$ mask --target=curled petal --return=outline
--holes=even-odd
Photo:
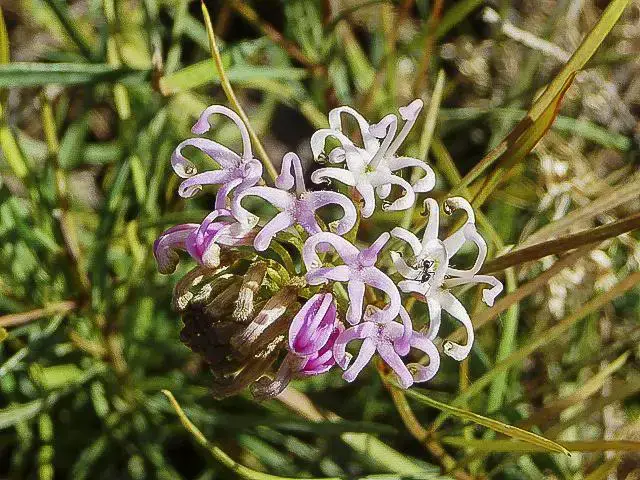
[[[281,171],[280,175],[276,178],[275,183],[276,187],[283,190],[289,190],[295,186],[297,193],[301,193],[305,191],[305,184],[301,161],[297,154],[289,152],[283,156]],[[292,169],[294,173],[292,174]]]
[[[408,313],[404,307],[401,307],[399,313],[401,319],[403,323],[403,331],[402,336],[395,340],[394,345],[395,349],[399,355],[404,356],[408,354],[410,347],[411,339],[414,333],[411,319]]]
[[[389,184],[386,184],[376,187],[375,191],[378,197],[379,198],[383,200],[387,198],[391,193],[392,186]]]
[[[409,266],[398,252],[392,251],[390,253],[394,266],[399,274],[403,276],[406,279],[414,280],[419,278],[421,276],[422,272]]]
[[[403,280],[398,283],[398,287],[402,292],[407,293],[416,293],[420,294],[424,296],[428,293],[431,287],[428,283],[415,280]]]
[[[415,193],[411,185],[405,180],[395,175],[379,172],[370,176],[370,182],[373,187],[385,184],[397,185],[401,187],[405,190],[405,194],[393,202],[389,205],[383,203],[383,210],[390,211],[394,211],[405,210],[413,206],[415,202]]]
[[[313,270],[321,266],[320,260],[317,254],[317,246],[321,244],[327,244],[332,246],[340,256],[345,263],[349,264],[355,261],[359,253],[358,249],[346,240],[338,235],[328,232],[322,232],[309,237],[304,244],[302,254],[305,265],[308,271]]]
[[[451,215],[457,210],[461,209],[465,211],[467,215],[467,219],[464,225],[457,230],[444,241],[450,258],[456,253],[457,253],[466,241],[466,237],[464,231],[464,227],[469,224],[475,224],[475,216],[471,204],[465,199],[461,197],[454,197],[447,199],[444,203],[444,210],[446,214]]]
[[[254,248],[258,251],[263,251],[268,248],[272,240],[276,235],[278,233],[292,226],[295,222],[290,213],[285,211],[279,213],[264,226],[256,236],[254,242]]]
[[[171,161],[172,166],[176,174],[183,178],[188,178],[194,175],[197,171],[195,165],[182,154],[182,150],[188,146],[192,146],[202,151],[219,164],[224,169],[228,169],[236,167],[241,161],[241,157],[228,148],[214,141],[203,138],[192,138],[183,141],[177,147],[172,154]]]
[[[425,175],[416,182],[413,186],[415,192],[423,193],[431,191],[435,186],[436,180],[435,173],[432,168],[423,161],[410,157],[399,157],[389,161],[388,165],[391,171],[395,171],[409,167],[414,167],[423,170]]]
[[[478,249],[478,254],[472,268],[468,270],[462,270],[451,268],[448,269],[447,274],[462,277],[466,277],[474,275],[481,269],[487,254],[487,246],[485,241],[481,235],[477,231],[474,224],[466,224],[462,229],[465,240],[474,242]],[[447,247],[447,239],[444,240],[445,250]],[[451,255],[447,249],[449,259]]]
[[[408,105],[399,109],[400,114],[405,123],[401,131],[390,146],[386,154],[386,155],[390,157],[394,155],[408,135],[416,121],[417,117],[423,106],[422,100],[416,99]]]
[[[227,198],[231,191],[238,186],[244,182],[241,178],[237,178],[225,183],[221,186],[216,194],[215,207],[217,209],[223,209],[227,208]]]
[[[360,194],[364,202],[361,213],[364,218],[369,218],[374,213],[376,204],[375,200],[374,187],[367,183],[362,182],[357,184],[356,187],[357,190]]]
[[[364,144],[364,146],[367,151],[374,152],[378,149],[379,143],[375,137],[371,134],[369,125],[365,118],[354,109],[347,106],[335,108],[329,112],[329,121],[330,127],[334,130],[343,131],[342,129],[341,114],[347,114],[352,116],[357,121]]]
[[[423,247],[428,243],[433,240],[437,240],[438,236],[439,224],[439,209],[437,201],[431,198],[427,198],[424,202],[425,211],[428,212],[428,222],[424,232],[423,237],[422,243]]]
[[[400,294],[396,285],[386,274],[374,267],[368,267],[363,276],[365,283],[385,293],[389,298],[389,302],[384,309],[378,310],[375,314],[371,316],[370,320],[379,323],[387,323],[394,320],[398,316],[401,305],[401,299]]]
[[[492,286],[492,288],[483,290],[482,294],[484,302],[489,306],[493,306],[495,299],[503,290],[503,285],[495,276],[481,275],[474,275],[470,277],[456,278],[449,279],[445,281],[445,287],[450,288],[470,283],[484,283]]]
[[[312,182],[317,184],[326,183],[330,179],[334,179],[349,186],[355,186],[355,179],[353,174],[348,170],[332,167],[326,167],[314,171],[311,176]]]
[[[209,117],[214,114],[221,114],[232,120],[237,126],[241,134],[243,146],[243,159],[248,160],[253,159],[250,137],[246,127],[239,115],[229,108],[219,105],[213,105],[206,108],[202,113],[197,121],[192,128],[192,133],[200,135],[206,133],[210,128]]]
[[[425,353],[429,358],[429,363],[426,367],[420,364],[410,364],[408,366],[413,368],[415,372],[413,378],[416,383],[425,382],[431,380],[436,374],[439,369],[440,363],[440,356],[436,347],[430,339],[419,333],[414,333],[411,339],[411,347],[418,349]]]
[[[377,150],[368,165],[373,169],[376,169],[380,163],[385,157],[385,155],[391,144],[395,136],[397,129],[397,118],[394,114],[389,114],[384,117],[376,124],[372,125],[369,129],[372,135],[379,138],[383,138],[383,142]]]
[[[349,231],[354,227],[357,220],[357,213],[353,202],[346,196],[337,192],[327,191],[315,191],[307,193],[310,207],[314,211],[327,205],[334,204],[340,206],[343,210],[344,213],[342,218],[338,221],[336,231],[337,235],[343,235]]]
[[[467,333],[467,341],[465,345],[461,345],[450,341],[445,342],[443,346],[444,353],[456,360],[460,361],[466,358],[470,353],[474,340],[474,334],[472,322],[467,312],[462,304],[449,292],[444,291],[439,294],[439,299],[442,309],[454,318],[462,323]]]
[[[203,185],[211,185],[222,184],[230,181],[234,178],[233,174],[226,170],[212,170],[193,175],[185,180],[178,186],[178,194],[184,198],[190,198],[196,194],[201,190]]]
[[[341,132],[334,129],[329,128],[327,129],[321,129],[315,132],[310,139],[310,143],[314,159],[318,159],[321,154],[324,150],[327,138],[332,137],[337,139],[343,147],[347,145],[353,145],[350,139]]]
[[[411,232],[403,228],[399,227],[395,227],[390,232],[391,236],[399,239],[409,244],[412,250],[414,256],[418,256],[422,250],[422,246],[420,240]]]
[[[354,340],[367,338],[375,335],[377,331],[377,326],[370,322],[365,322],[347,329],[340,333],[335,341],[333,348],[333,354],[338,366],[344,370],[348,367],[352,356],[346,352],[346,348],[349,343]],[[372,353],[369,359],[374,354]]]
[[[439,302],[436,298],[431,297],[427,297],[426,301],[429,313],[429,325],[428,329],[425,334],[428,339],[431,340],[435,339],[438,334],[441,324],[441,314],[442,308]]]
[[[179,257],[175,250],[178,249],[186,249],[185,241],[190,234],[198,228],[199,224],[182,224],[170,228],[163,232],[154,243],[153,248],[154,256],[158,265],[158,270],[162,273],[168,274],[174,271],[179,261]]]

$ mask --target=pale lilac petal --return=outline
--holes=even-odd
[[[333,233],[327,232],[321,232],[308,238],[304,244],[302,253],[304,262],[307,270],[312,270],[321,266],[321,263],[317,253],[316,247],[320,244],[324,243],[332,246],[346,264],[350,264],[354,262],[358,256],[359,250],[345,239]]]
[[[305,205],[304,200],[297,200],[296,203],[297,207],[294,212],[295,214],[295,222],[302,227],[310,235],[314,235],[322,232],[323,231],[320,227],[314,212],[308,205]],[[323,251],[322,246],[321,246],[319,251]]]
[[[334,204],[340,206],[343,210],[344,213],[342,218],[337,222],[336,232],[338,235],[342,235],[348,232],[354,227],[357,220],[357,211],[352,201],[344,195],[337,192],[327,191],[315,191],[307,193],[307,200],[309,203],[312,210],[316,210],[327,205]]]
[[[318,159],[320,155],[324,150],[326,141],[327,138],[332,137],[336,138],[343,146],[348,145],[354,145],[349,138],[339,131],[329,128],[327,129],[322,129],[315,131],[310,140],[311,149],[314,159]]]
[[[429,313],[429,326],[425,334],[428,339],[431,340],[435,339],[438,334],[441,324],[441,314],[442,308],[439,302],[436,298],[431,297],[427,297],[426,301]]]
[[[428,211],[428,222],[424,232],[423,237],[422,243],[423,247],[428,243],[433,240],[438,240],[439,222],[439,209],[437,201],[431,198],[429,198],[424,201],[425,210]]]
[[[333,348],[333,354],[337,364],[343,369],[346,369],[351,359],[351,355],[346,352],[346,347],[350,342],[358,339],[362,339],[376,335],[378,329],[376,325],[370,322],[365,322],[347,329],[340,333],[335,341]]]
[[[288,190],[295,186],[298,194],[302,193],[306,190],[305,185],[301,161],[297,154],[289,152],[282,158],[281,174],[276,178],[275,183],[276,187],[283,190]],[[292,174],[292,169],[294,173]]]
[[[458,361],[465,359],[470,353],[474,340],[474,334],[472,322],[465,308],[450,292],[442,291],[439,296],[439,300],[443,310],[454,318],[462,323],[467,333],[467,343],[463,345],[448,341],[443,345],[444,353]]]
[[[326,167],[315,170],[311,175],[312,182],[317,184],[326,183],[330,183],[330,179],[334,179],[349,186],[355,186],[355,179],[353,174],[348,170],[332,167]]]
[[[394,266],[399,274],[406,279],[414,280],[419,278],[422,274],[421,270],[416,269],[409,266],[398,252],[392,251],[390,253]]]
[[[237,113],[226,107],[219,105],[213,105],[206,108],[202,113],[197,121],[192,128],[192,133],[200,135],[206,133],[210,128],[209,117],[214,114],[221,114],[232,120],[237,126],[241,134],[243,146],[243,153],[242,158],[248,160],[253,158],[250,137],[247,129],[244,123]]]
[[[465,240],[475,243],[478,249],[478,254],[472,267],[467,270],[461,270],[450,267],[446,273],[449,275],[464,277],[475,275],[481,268],[486,258],[487,252],[487,246],[485,241],[477,231],[474,224],[467,224],[462,228]],[[447,244],[445,239],[445,249]]]
[[[394,139],[397,129],[397,118],[394,114],[389,114],[384,117],[376,124],[370,126],[369,130],[373,136],[383,139],[382,143],[369,162],[369,167],[374,170],[380,165]]]
[[[493,286],[489,289],[484,289],[482,293],[483,301],[489,306],[493,306],[495,299],[503,290],[503,285],[495,276],[481,275],[474,275],[470,277],[455,278],[447,279],[444,284],[444,288],[450,288],[471,283],[483,283]]]
[[[429,358],[429,364],[426,366],[416,363],[410,365],[415,371],[413,378],[416,383],[425,382],[430,380],[435,376],[439,369],[440,363],[440,356],[436,347],[430,339],[419,333],[414,333],[411,339],[411,347],[418,349],[425,353]]]
[[[192,146],[202,151],[212,159],[218,163],[224,169],[231,169],[239,165],[241,157],[228,148],[214,141],[204,138],[192,138],[182,141],[176,148],[172,154],[171,159],[172,166],[176,174],[183,178],[188,178],[194,175],[197,171],[195,165],[182,154],[182,150],[188,146]]]
[[[403,241],[408,243],[411,248],[414,256],[418,256],[422,250],[422,246],[420,241],[412,232],[400,227],[396,227],[391,230],[390,235]]]
[[[323,294],[318,293],[311,297],[301,308],[294,317],[289,328],[289,348],[298,352],[296,353],[302,353],[299,349],[304,348],[301,344],[301,338],[305,338],[307,331],[309,328],[308,316],[317,306],[317,304],[322,302]]]
[[[345,381],[350,382],[354,381],[355,379],[362,370],[369,362],[373,356],[376,350],[376,342],[371,338],[365,338],[361,346],[360,351],[351,365],[344,373],[342,377]]]
[[[331,128],[343,132],[341,118],[341,114],[347,114],[355,118],[358,124],[365,148],[367,151],[374,152],[379,148],[379,143],[375,137],[370,134],[369,125],[365,118],[353,108],[346,106],[335,108],[329,112],[329,123]]]
[[[294,220],[289,212],[280,212],[268,222],[256,236],[254,242],[254,248],[258,251],[263,251],[268,248],[272,240],[276,235],[278,233],[290,227],[294,224]]]
[[[214,185],[228,182],[235,178],[234,175],[227,170],[212,170],[193,175],[185,180],[178,186],[178,194],[184,198],[189,198],[193,196],[201,190],[203,185]]]
[[[368,176],[372,186],[376,186],[385,184],[398,185],[405,191],[404,195],[389,204],[386,202],[383,203],[383,210],[388,211],[396,211],[405,210],[412,207],[415,202],[415,193],[411,185],[407,181],[396,175],[379,172]]]
[[[241,178],[237,178],[225,183],[221,186],[216,194],[215,209],[225,209],[227,206],[227,198],[230,192],[235,188],[240,185],[243,181]]]
[[[399,109],[400,114],[405,123],[401,131],[390,146],[386,154],[389,158],[394,155],[408,135],[416,121],[419,114],[423,106],[422,100],[416,99],[408,105]]]
[[[408,313],[404,307],[401,307],[399,313],[401,319],[403,324],[403,331],[402,336],[394,341],[394,347],[396,351],[399,355],[403,356],[407,355],[410,349],[410,342],[414,332],[413,327],[412,321]]]
[[[362,317],[364,296],[365,294],[365,283],[353,279],[348,282],[347,287],[349,299],[349,306],[346,315],[346,319],[351,325],[355,325],[359,323]]]
[[[362,276],[365,283],[385,293],[389,298],[389,302],[384,309],[377,311],[370,319],[378,323],[386,323],[392,321],[398,316],[401,305],[401,299],[400,294],[396,285],[388,276],[376,268],[372,267],[366,269],[366,273]]]
[[[390,238],[390,234],[388,232],[384,232],[368,247],[364,249],[359,253],[358,258],[360,265],[367,266],[371,266],[375,265],[378,256],[380,252],[384,247]]]
[[[396,374],[399,380],[400,385],[405,389],[410,387],[413,383],[413,377],[398,354],[390,344],[381,341],[377,346],[377,350],[379,355]],[[352,367],[356,365],[357,359],[356,361]],[[343,378],[347,379],[343,375]]]
[[[454,197],[447,199],[444,203],[444,210],[446,214],[451,215],[457,210],[461,209],[465,211],[467,215],[467,219],[465,224],[444,240],[444,243],[450,258],[457,253],[466,241],[465,231],[464,227],[468,224],[475,224],[475,216],[472,207],[468,201],[461,197]]]
[[[348,266],[344,265],[333,267],[325,267],[309,270],[306,276],[307,282],[312,285],[316,285],[326,283],[329,281],[345,282],[350,279],[351,272]]]
[[[436,181],[435,173],[432,168],[423,161],[412,157],[400,157],[389,160],[388,165],[391,171],[397,171],[409,167],[413,167],[421,169],[426,174],[413,185],[413,190],[419,193],[423,193],[431,191],[435,187]]]
[[[285,191],[276,188],[264,186],[255,186],[246,189],[239,193],[234,200],[234,203],[240,203],[242,199],[248,196],[257,196],[267,201],[280,210],[289,209],[295,199],[295,196]]]
[[[356,187],[362,198],[364,202],[361,213],[364,218],[369,218],[374,213],[376,204],[375,200],[374,189],[372,185],[365,183],[359,183]]]
[[[402,292],[407,293],[418,293],[422,295],[426,295],[430,288],[429,284],[425,282],[422,282],[414,280],[403,280],[398,283],[398,287]]]

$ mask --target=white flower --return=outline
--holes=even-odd
[[[439,214],[437,201],[428,198],[425,203],[429,211],[429,217],[422,242],[412,233],[400,227],[393,228],[391,235],[408,243],[413,252],[414,260],[408,264],[398,252],[390,252],[397,271],[407,280],[400,281],[398,286],[404,293],[415,293],[427,303],[430,321],[427,337],[432,340],[437,334],[440,326],[442,309],[461,322],[467,331],[467,341],[464,346],[449,341],[444,344],[444,352],[456,360],[462,360],[468,356],[474,340],[473,324],[463,304],[448,290],[453,287],[473,283],[482,283],[490,285],[490,289],[482,290],[483,301],[489,306],[493,305],[495,298],[503,289],[502,283],[492,276],[478,274],[486,257],[487,247],[485,242],[478,232],[475,225],[475,215],[469,202],[460,197],[454,197],[447,200],[444,205],[445,213],[450,214],[457,209],[463,209],[467,215],[466,223],[445,240],[438,240]],[[473,266],[466,271],[450,267],[450,260],[468,240],[478,247],[478,254]]]
[[[364,200],[363,217],[370,217],[375,209],[375,193],[382,201],[389,196],[393,185],[400,186],[405,192],[401,197],[390,203],[383,203],[383,209],[391,211],[408,209],[415,204],[415,193],[430,191],[435,185],[435,175],[432,169],[421,160],[410,157],[397,157],[396,153],[412,128],[423,105],[422,101],[418,99],[408,105],[399,109],[400,115],[405,122],[401,131],[396,137],[398,122],[396,115],[390,114],[384,117],[379,123],[371,125],[356,111],[349,107],[340,107],[332,110],[329,115],[330,128],[318,130],[311,138],[311,147],[316,160],[322,154],[327,137],[335,137],[342,146],[334,149],[329,155],[328,159],[331,164],[346,163],[347,169],[328,167],[318,169],[310,176],[314,183],[328,182],[331,178],[356,188]],[[358,123],[365,148],[355,145],[342,131],[341,115],[343,112],[354,117]],[[426,174],[413,185],[394,173],[405,168],[416,167],[422,169]]]

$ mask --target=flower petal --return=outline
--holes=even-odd
[[[414,256],[418,256],[422,250],[422,246],[420,240],[411,232],[401,227],[395,227],[390,231],[391,236],[399,239],[409,244],[412,249]]]
[[[153,247],[153,253],[158,265],[158,270],[162,273],[168,274],[174,272],[179,260],[178,254],[174,251],[177,249],[186,249],[185,241],[190,234],[198,228],[199,224],[182,224],[170,228],[164,231],[155,241]]]
[[[371,217],[375,210],[376,202],[375,203],[374,187],[367,183],[361,182],[356,185],[356,189],[360,194],[364,202],[364,204],[361,211],[362,217],[367,218]]]
[[[228,182],[235,178],[233,173],[232,173],[227,170],[214,170],[210,171],[206,171],[192,176],[186,179],[178,186],[178,194],[184,198],[190,198],[196,194],[201,190],[203,185],[214,185]]]
[[[363,309],[363,303],[365,291],[365,285],[362,281],[351,279],[350,280],[347,285],[347,289],[349,298],[349,306],[347,310],[346,317],[347,321],[352,325],[355,325],[359,323],[362,317]]]
[[[377,350],[380,356],[396,374],[399,380],[400,385],[405,389],[410,387],[413,383],[413,377],[398,354],[390,344],[385,342],[380,342],[377,347]]]
[[[355,186],[355,179],[353,174],[348,170],[332,167],[326,167],[315,170],[311,175],[312,182],[317,184],[326,183],[330,183],[330,179],[334,179],[349,186]]]
[[[195,165],[182,154],[182,150],[188,146],[192,146],[202,151],[221,166],[224,169],[229,169],[237,167],[241,160],[240,156],[228,148],[212,140],[204,138],[190,138],[180,143],[173,152],[171,158],[171,164],[176,174],[183,178],[188,178],[194,175],[197,171]]]
[[[384,247],[387,243],[390,238],[390,234],[388,232],[384,232],[368,247],[364,249],[359,253],[358,258],[360,265],[365,266],[372,266],[376,263],[378,256],[380,252]]]
[[[418,363],[407,365],[414,368],[415,372],[413,378],[416,383],[429,381],[431,379],[435,376],[439,369],[440,363],[440,356],[436,347],[430,339],[419,333],[414,333],[411,340],[411,347],[418,349],[425,353],[429,358],[429,364],[426,366]]]
[[[227,198],[230,192],[235,188],[240,185],[243,181],[240,177],[227,182],[223,183],[216,194],[215,209],[227,209]]]
[[[454,197],[447,199],[444,203],[444,210],[446,214],[451,215],[457,210],[461,209],[465,211],[467,215],[467,219],[465,224],[444,240],[444,243],[450,258],[457,253],[466,241],[465,229],[464,227],[469,224],[475,224],[475,216],[471,204],[465,199],[461,197]]]
[[[438,239],[439,223],[439,209],[438,204],[436,200],[431,198],[427,198],[424,202],[425,212],[428,212],[428,222],[423,235],[422,243],[423,249],[430,241]]]
[[[346,264],[352,264],[357,258],[359,250],[345,239],[331,232],[322,232],[309,237],[304,244],[302,254],[304,263],[308,271],[313,270],[321,266],[321,263],[316,251],[317,246],[322,243],[330,245],[334,248]]]
[[[354,381],[355,379],[362,370],[369,362],[373,356],[376,350],[376,344],[374,339],[370,338],[365,338],[362,344],[359,352],[355,360],[351,365],[344,373],[342,377],[345,381],[350,382]]]
[[[290,214],[291,213],[285,211],[279,213],[268,222],[260,231],[256,236],[254,242],[254,248],[258,251],[263,251],[268,248],[272,240],[276,235],[278,233],[290,227],[294,224],[294,220]]]
[[[438,300],[433,297],[430,296],[426,297],[426,301],[429,313],[429,326],[425,334],[428,339],[431,340],[435,339],[438,334],[441,324],[441,314],[442,308]]]
[[[334,204],[342,208],[344,213],[342,218],[338,221],[336,231],[337,235],[343,235],[349,231],[354,227],[357,220],[357,211],[352,201],[344,195],[337,192],[329,191],[316,191],[307,193],[307,201],[310,205],[310,209],[314,211],[327,205]]]
[[[347,329],[340,333],[335,341],[333,348],[333,354],[337,364],[342,370],[346,369],[351,359],[351,355],[346,352],[347,345],[353,340],[362,339],[376,335],[378,329],[376,325],[370,322],[364,322]]]
[[[461,345],[447,340],[443,345],[444,353],[458,361],[465,359],[470,353],[474,340],[474,334],[472,322],[465,308],[450,292],[442,291],[439,295],[439,300],[443,310],[462,323],[467,333],[467,341],[465,345]]]
[[[395,171],[410,167],[422,169],[425,175],[416,182],[413,186],[414,191],[422,193],[431,191],[435,186],[436,180],[435,173],[431,167],[424,161],[410,157],[398,157],[389,160],[387,164],[391,171]]]
[[[355,118],[358,124],[363,141],[365,149],[370,152],[375,152],[379,146],[378,140],[371,134],[369,125],[365,118],[353,108],[347,106],[343,106],[332,109],[329,113],[329,121],[330,127],[334,130],[343,131],[341,119],[341,114],[347,114]]]
[[[253,158],[250,137],[247,129],[244,123],[238,114],[229,108],[219,105],[213,105],[206,108],[201,114],[199,118],[192,128],[192,133],[200,135],[206,133],[210,128],[209,117],[214,114],[221,114],[232,120],[237,126],[241,134],[243,146],[243,152],[242,159],[249,160]]]
[[[483,283],[493,286],[489,289],[485,289],[482,291],[483,301],[489,306],[493,306],[495,299],[503,290],[503,285],[495,276],[481,275],[475,275],[468,277],[447,279],[445,282],[445,288],[450,288],[470,283]]]

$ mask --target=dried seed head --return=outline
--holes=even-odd
[[[245,276],[236,301],[236,306],[233,315],[234,319],[241,323],[247,323],[254,309],[254,296],[258,291],[264,280],[267,270],[267,262],[257,262],[249,267]]]

